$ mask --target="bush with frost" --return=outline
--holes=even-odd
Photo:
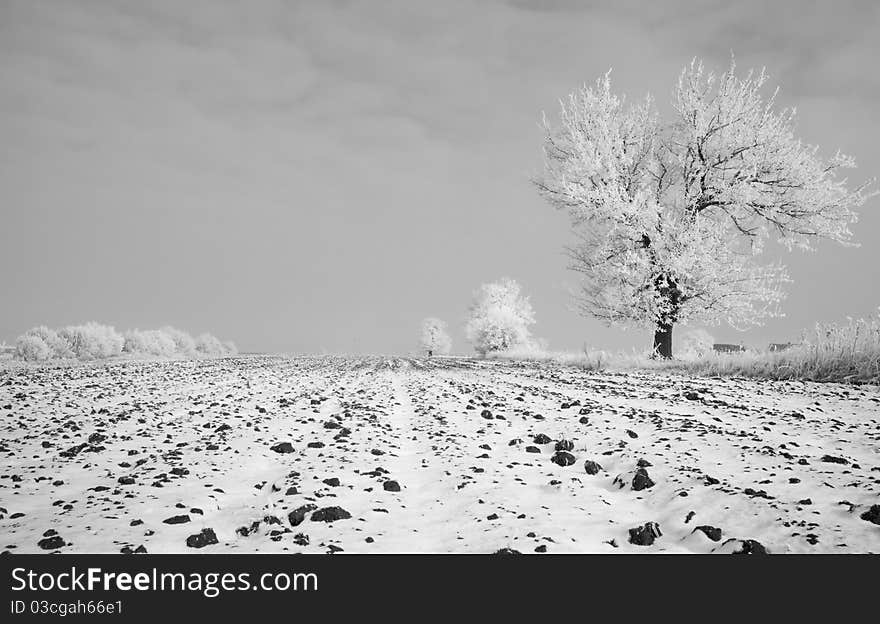
[[[178,355],[185,356],[191,356],[196,354],[196,344],[194,338],[188,333],[182,330],[169,326],[164,326],[160,330],[174,342],[175,347],[175,351]]]
[[[54,359],[72,358],[74,355],[70,345],[65,338],[59,335],[56,331],[44,326],[38,326],[27,331],[25,335],[35,336],[41,339],[49,348],[51,353],[50,357]]]
[[[203,356],[208,356],[210,357],[223,355],[225,351],[222,343],[214,336],[208,333],[201,333],[195,340],[195,344],[197,353]]]
[[[111,326],[103,325],[93,322],[84,325],[64,327],[58,334],[68,342],[73,353],[77,358],[85,360],[106,358],[119,355],[122,351],[125,341],[124,337]]]
[[[522,295],[520,284],[509,278],[503,278],[497,282],[482,285],[475,295],[474,300],[469,309],[469,316],[466,326],[466,336],[480,356],[490,353],[506,351],[512,348],[529,345],[532,339],[529,328],[535,322],[534,313],[528,298]]]
[[[123,351],[130,354],[147,355],[161,357],[171,357],[177,354],[176,344],[173,338],[161,330],[130,330],[124,333],[125,341]]]
[[[30,362],[47,360],[51,357],[52,351],[45,341],[37,335],[28,333],[21,336],[17,339],[13,356],[17,359]]]

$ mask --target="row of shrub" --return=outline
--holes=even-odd
[[[222,342],[211,334],[203,333],[194,338],[186,332],[172,327],[166,327],[156,330],[131,330],[120,333],[111,326],[91,322],[83,325],[68,326],[56,331],[42,325],[29,330],[17,339],[13,356],[17,359],[30,362],[63,359],[92,360],[109,358],[122,355],[180,358],[214,357],[236,354],[237,350],[233,342]]]

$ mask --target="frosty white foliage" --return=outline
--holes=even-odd
[[[16,342],[13,357],[25,361],[43,361],[51,358],[52,354],[52,350],[40,336],[28,333],[19,337]]]
[[[195,339],[184,331],[170,327],[164,327],[158,330],[131,330],[121,334],[111,327],[92,322],[84,325],[66,327],[57,332],[43,326],[33,328],[18,338],[13,356],[23,361],[41,361],[50,359],[73,358],[87,360],[113,357],[124,353],[130,355],[156,357],[211,357],[237,354],[237,348],[231,341],[221,342],[215,337],[206,333]]]
[[[196,352],[204,356],[219,356],[225,354],[225,349],[221,341],[214,336],[208,333],[201,333],[195,340]]]
[[[695,329],[683,333],[680,342],[679,355],[686,359],[696,359],[703,358],[713,353],[713,347],[715,340],[713,336],[703,329]]]
[[[66,339],[61,336],[55,331],[45,326],[39,326],[29,330],[25,334],[38,337],[49,347],[51,353],[50,358],[72,358],[74,355],[70,345]]]
[[[169,326],[165,326],[160,329],[163,333],[172,339],[175,345],[175,351],[178,355],[187,356],[193,356],[196,352],[196,348],[195,341],[191,335],[184,331]]]
[[[160,357],[170,357],[175,355],[177,351],[175,340],[169,335],[162,330],[129,330],[124,335],[125,340],[123,351],[132,354],[142,354]]]
[[[475,294],[474,300],[469,309],[469,316],[466,326],[466,336],[479,354],[484,355],[488,353],[504,351],[512,348],[528,345],[531,339],[529,327],[535,322],[534,313],[528,298],[521,295],[521,288],[517,282],[509,278],[503,278],[497,282],[482,285]]]
[[[423,319],[420,343],[422,349],[437,354],[448,354],[451,349],[451,339],[448,334],[446,325],[442,320],[432,317]]]
[[[69,344],[73,355],[79,359],[96,359],[112,357],[120,354],[124,345],[124,337],[112,327],[91,322],[84,325],[66,327],[59,331],[59,336]]]
[[[742,329],[774,314],[787,278],[784,267],[759,263],[764,241],[774,234],[786,247],[808,249],[817,236],[849,244],[856,209],[871,195],[864,184],[849,191],[840,170],[855,167],[853,159],[839,153],[826,161],[793,135],[793,110],[774,111],[774,96],[765,99],[760,93],[767,80],[765,72],[736,77],[734,64],[721,77],[708,72],[696,61],[683,70],[674,93],[674,118],[662,125],[650,97],[631,105],[612,93],[608,75],[572,94],[562,105],[559,126],[552,128],[545,118],[545,171],[535,182],[541,193],[552,205],[568,212],[580,242],[570,250],[573,268],[585,278],[577,297],[582,312],[611,322],[640,326],[672,325],[678,322],[727,323]]]

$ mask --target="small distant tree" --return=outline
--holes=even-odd
[[[222,342],[210,333],[203,333],[195,338],[195,347],[197,355],[204,357],[214,357],[234,355],[237,353],[237,346],[231,341]]]
[[[69,326],[56,331],[43,326],[32,328],[17,339],[14,354],[15,358],[30,361],[37,361],[62,358],[74,358],[86,360],[110,358],[124,353],[163,357],[209,357],[237,354],[237,348],[232,341],[222,342],[212,335],[205,333],[195,339],[185,332],[168,326],[158,330],[130,330],[121,334],[112,327],[92,322],[83,325]]]
[[[20,360],[32,362],[33,361],[43,361],[52,358],[52,350],[48,344],[39,336],[31,333],[27,333],[17,338],[13,357]]]
[[[65,327],[57,333],[68,343],[73,354],[79,359],[87,360],[108,358],[119,355],[122,351],[125,342],[124,337],[112,327],[93,322],[89,322],[84,325]]]
[[[850,191],[840,171],[856,166],[852,158],[838,153],[827,161],[793,135],[793,110],[774,110],[775,95],[765,100],[760,93],[767,80],[764,72],[736,77],[734,64],[721,76],[706,72],[696,60],[682,71],[673,97],[674,115],[670,123],[661,123],[650,97],[631,105],[612,93],[608,75],[570,95],[562,104],[559,126],[552,128],[545,118],[544,172],[535,182],[540,192],[554,207],[568,211],[579,242],[570,249],[571,267],[584,277],[577,299],[581,312],[609,322],[654,328],[654,352],[661,357],[672,357],[672,328],[680,322],[726,323],[742,329],[776,314],[786,276],[785,267],[758,262],[766,240],[774,235],[786,248],[810,249],[818,237],[849,244],[856,211],[871,195],[864,184]]]
[[[38,336],[51,350],[51,358],[72,358],[74,355],[69,343],[55,331],[45,326],[38,326],[27,331],[26,335]]]
[[[127,353],[139,355],[147,355],[161,357],[169,357],[173,356],[177,353],[176,344],[173,338],[161,330],[136,330],[128,331],[124,333],[124,342],[123,351]]]
[[[505,351],[514,347],[526,346],[531,342],[530,326],[535,322],[533,309],[527,297],[522,295],[520,284],[509,278],[503,278],[497,282],[482,285],[474,296],[474,300],[469,309],[469,315],[466,327],[466,334],[469,341],[480,355],[485,356],[487,353]]]
[[[219,356],[224,354],[224,348],[220,340],[211,334],[207,333],[203,333],[195,338],[195,342],[196,352],[203,356]]]
[[[451,349],[451,339],[448,334],[446,325],[441,319],[430,317],[423,320],[422,325],[420,342],[422,349],[426,351],[428,356],[436,354],[448,354]]]
[[[163,326],[160,331],[170,338],[174,343],[175,347],[175,351],[178,355],[185,356],[191,356],[195,354],[196,350],[196,343],[192,336],[186,332],[170,326]]]

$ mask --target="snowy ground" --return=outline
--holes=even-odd
[[[771,553],[880,552],[880,393],[879,388],[730,379],[693,379],[649,373],[588,373],[552,365],[456,359],[241,357],[199,362],[131,362],[51,368],[8,366],[0,372],[0,550],[18,552],[277,552],[450,552],[489,553],[507,548],[526,553],[613,552],[727,553],[765,549]]]

